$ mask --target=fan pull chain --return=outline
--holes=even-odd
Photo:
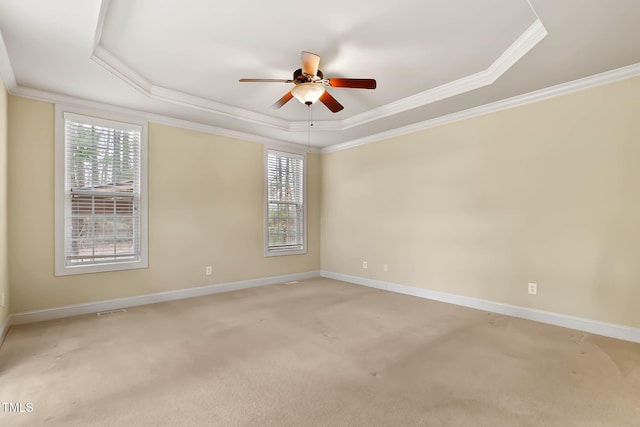
[[[311,105],[312,104],[308,105],[308,150],[309,154],[311,152],[310,137],[311,126],[313,126],[312,121],[312,114],[311,109]]]

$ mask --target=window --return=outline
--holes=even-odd
[[[147,254],[146,145],[146,125],[142,123],[128,123],[76,114],[57,106],[56,165],[56,275],[60,275],[141,268],[147,267]]]
[[[267,150],[265,171],[266,181],[265,255],[285,255],[306,253],[306,217],[305,194],[305,156],[271,150]]]

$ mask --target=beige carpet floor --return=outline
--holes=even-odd
[[[0,351],[0,402],[31,402],[32,413],[6,413],[0,408],[0,426],[386,426],[640,426],[640,345],[547,325],[319,278],[292,284],[276,285],[129,309],[125,312],[102,316],[89,315],[11,328]]]

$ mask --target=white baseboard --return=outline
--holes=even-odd
[[[318,277],[320,271],[311,271],[309,272],[284,275],[219,284],[155,293],[132,297],[114,299],[95,302],[63,306],[45,309],[22,312],[12,314],[1,331],[5,331],[9,325],[15,325],[43,321],[124,308],[207,295],[238,290]]]
[[[546,311],[496,302],[470,297],[446,293],[360,277],[331,272],[322,270],[320,276],[360,285],[384,290],[448,303],[510,316],[587,332],[633,342],[640,343],[640,329],[621,325],[603,322]]]
[[[212,285],[102,301],[82,304],[71,305],[11,314],[0,326],[0,347],[11,325],[30,323],[143,305],[232,291],[293,281],[308,279],[320,276],[355,284],[448,303],[554,325],[619,339],[640,343],[640,329],[540,310],[436,291],[326,271],[312,271],[300,273]]]
[[[8,331],[11,324],[12,316],[13,315],[9,315],[0,325],[0,348]]]

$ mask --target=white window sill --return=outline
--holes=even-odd
[[[110,263],[76,266],[56,266],[55,276],[61,276],[81,274],[85,274],[107,272],[149,268],[148,267],[148,262],[144,261],[133,261],[129,262]]]
[[[274,249],[266,251],[264,255],[266,257],[280,256],[295,255],[306,254],[307,252],[306,248],[302,249],[296,250],[278,250]]]

